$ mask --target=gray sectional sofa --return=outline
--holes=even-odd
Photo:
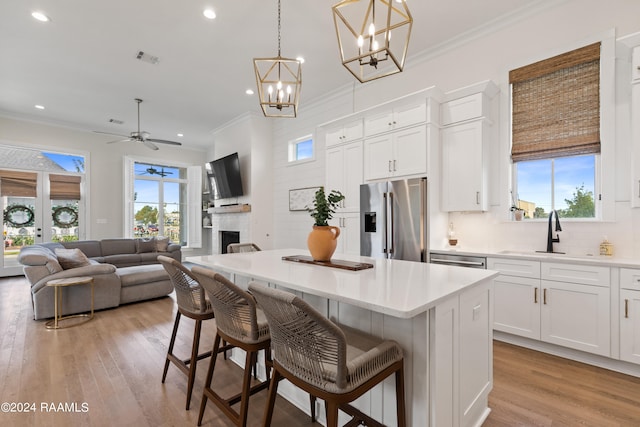
[[[95,310],[116,307],[121,304],[140,301],[168,295],[174,290],[170,279],[163,267],[157,260],[157,255],[164,255],[181,261],[181,245],[161,241],[137,239],[105,239],[55,243],[47,243],[31,245],[21,249],[18,259],[23,266],[24,273],[31,286],[31,294],[35,320],[54,317],[54,301],[53,288],[45,285],[49,280],[81,276],[90,276],[94,278],[94,306]],[[90,310],[90,286],[75,286],[65,290],[62,310],[64,315],[84,312]],[[70,252],[62,249],[80,249],[83,260],[76,265],[63,258]]]

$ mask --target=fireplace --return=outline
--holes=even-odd
[[[220,253],[224,254],[227,253],[227,248],[229,244],[235,243],[239,243],[240,233],[239,231],[219,231],[220,235]]]

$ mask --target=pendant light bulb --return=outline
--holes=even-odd
[[[362,48],[364,43],[363,36],[361,35],[359,35],[357,40],[357,44],[359,48]]]
[[[375,26],[373,22],[369,25],[369,36],[374,36],[375,34]]]

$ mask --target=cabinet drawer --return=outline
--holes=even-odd
[[[636,269],[620,268],[620,289],[636,290],[640,290],[640,269]]]
[[[446,102],[441,105],[441,118],[443,126],[454,123],[481,117],[487,114],[489,107],[487,97],[482,93],[479,93],[472,95]]]
[[[546,280],[567,282],[606,287],[610,287],[610,269],[605,267],[586,265],[578,265],[559,263],[553,263],[543,262],[541,265],[541,278]]]
[[[540,278],[540,262],[538,261],[513,259],[499,258],[489,258],[487,261],[487,268],[491,270],[496,270],[505,275],[531,278],[538,279]]]

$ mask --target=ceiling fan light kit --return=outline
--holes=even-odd
[[[332,6],[334,22],[342,64],[347,68],[352,75],[362,83],[401,72],[404,67],[413,21],[412,17],[405,0],[344,0]]]
[[[298,104],[302,85],[301,68],[301,60],[281,57],[281,15],[280,0],[278,0],[278,56],[271,58],[253,58],[254,66],[260,106],[265,117],[274,117],[293,118],[297,117]]]
[[[137,104],[137,115],[138,119],[137,124],[137,131],[131,132],[129,136],[107,132],[95,131],[93,132],[123,137],[125,139],[121,139],[107,142],[107,144],[129,141],[138,142],[153,150],[158,150],[159,148],[153,143],[161,143],[171,145],[182,146],[180,142],[151,138],[149,139],[150,133],[145,131],[140,131],[140,105],[143,101],[142,99],[136,98],[134,99]]]

